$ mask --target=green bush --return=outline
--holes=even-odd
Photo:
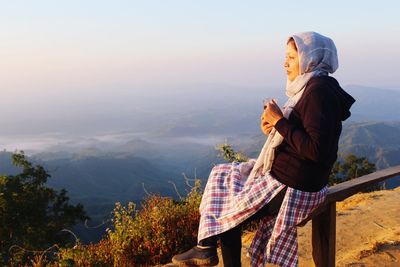
[[[64,267],[81,266],[87,266],[100,267],[113,266],[114,260],[110,239],[104,239],[99,242],[95,244],[83,245],[79,242],[72,248],[65,248],[61,249],[58,253],[58,261],[53,265],[56,266]]]
[[[146,198],[143,202],[140,210],[137,210],[135,204],[129,203],[126,208],[119,203],[116,204],[113,214],[113,228],[108,230],[108,236],[98,244],[85,246],[79,244],[73,248],[61,250],[59,254],[59,262],[61,266],[90,266],[146,266],[169,262],[172,256],[186,250],[196,244],[198,226],[200,217],[198,209],[201,201],[200,181],[196,180],[195,185],[187,197],[179,201],[157,195],[152,195]]]

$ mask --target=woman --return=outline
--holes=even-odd
[[[219,262],[216,250],[218,238],[220,240],[224,266],[241,266],[241,227],[243,223],[254,219],[261,218],[259,226],[249,250],[252,266],[263,266],[268,263],[284,266],[297,266],[298,262],[296,225],[308,216],[325,199],[330,171],[337,157],[338,143],[343,121],[350,116],[350,108],[355,100],[341,88],[336,80],[327,75],[336,71],[338,64],[336,48],[332,40],[315,32],[304,32],[292,36],[288,39],[284,66],[287,72],[286,94],[289,98],[281,111],[275,101],[269,101],[261,117],[261,129],[268,138],[257,160],[245,163],[221,164],[213,168],[206,186],[200,207],[201,215],[198,236],[198,245],[188,251],[173,258],[174,263],[180,265],[215,265]]]

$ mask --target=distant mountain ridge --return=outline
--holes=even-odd
[[[182,173],[192,178],[196,175],[205,182],[213,165],[223,161],[218,156],[213,146],[226,141],[252,158],[256,158],[266,138],[259,131],[259,115],[262,110],[261,101],[263,97],[278,96],[280,105],[284,104],[285,98],[283,90],[264,91],[259,88],[255,90],[249,90],[247,95],[243,96],[243,92],[223,90],[215,94],[211,102],[200,89],[195,93],[198,97],[197,101],[181,92],[174,95],[176,101],[184,100],[181,107],[171,107],[160,116],[158,109],[152,109],[149,117],[141,118],[140,123],[148,121],[154,124],[142,128],[143,132],[131,131],[127,129],[97,136],[85,137],[76,140],[71,137],[59,141],[55,138],[43,137],[52,143],[45,146],[50,148],[32,152],[32,159],[46,167],[52,175],[49,184],[57,189],[66,188],[69,192],[73,202],[81,202],[89,209],[89,215],[97,219],[108,214],[116,201],[126,202],[131,201],[140,202],[146,195],[145,190],[163,195],[177,197],[172,181],[183,194],[187,188]],[[356,99],[349,122],[345,122],[340,142],[340,155],[351,153],[366,157],[380,169],[400,164],[400,108],[400,91],[384,90],[358,86],[343,86]],[[0,174],[11,174],[19,171],[9,163],[10,153],[4,150],[0,155]],[[157,102],[161,106],[160,111],[167,105],[169,100],[166,93],[162,102]],[[122,114],[126,116],[133,114]]]
[[[130,139],[124,144],[116,146],[115,150],[106,152],[102,151],[97,148],[85,148],[78,154],[43,153],[35,155],[33,159],[47,168],[54,177],[49,183],[56,188],[67,188],[75,200],[96,198],[98,203],[100,198],[106,202],[117,200],[123,201],[132,200],[138,201],[145,196],[143,185],[151,192],[158,192],[168,195],[177,195],[169,181],[175,182],[181,190],[184,186],[183,172],[192,177],[195,170],[198,177],[206,180],[212,165],[221,162],[213,145],[188,143],[172,141],[168,142],[168,137],[160,144],[145,141],[138,139]],[[339,145],[339,154],[344,155],[350,153],[366,157],[380,169],[400,164],[400,122],[373,122],[345,123]],[[226,139],[234,148],[243,152],[253,158],[257,157],[266,138],[262,135],[243,134]],[[16,169],[9,163],[10,152],[0,152],[0,173],[15,173]]]
[[[398,108],[400,105],[400,90],[383,89],[371,87],[356,85],[348,85],[343,88],[350,93],[356,100],[354,104],[351,109],[352,116],[350,118],[351,121],[394,121],[398,121],[400,118],[400,109]]]
[[[400,122],[366,122],[364,123],[356,123],[347,125],[343,129],[342,135],[340,141],[340,153],[343,154],[352,153],[358,155],[367,157],[372,162],[376,163],[377,167],[381,169],[400,164]]]

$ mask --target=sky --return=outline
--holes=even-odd
[[[374,0],[307,1],[167,0],[124,1],[120,0],[58,0],[12,1],[0,0],[0,86],[3,116],[14,120],[34,111],[32,107],[44,114],[60,105],[66,110],[75,108],[77,102],[81,106],[105,106],[108,98],[119,93],[122,99],[128,96],[143,97],[149,92],[146,88],[156,88],[151,91],[167,93],[177,87],[216,84],[244,87],[284,87],[286,80],[283,64],[286,40],[291,34],[313,30],[330,37],[336,42],[339,58],[339,68],[335,75],[342,85],[356,84],[373,87],[400,90],[400,84],[397,73],[400,60],[400,1]]]

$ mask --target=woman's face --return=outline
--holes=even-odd
[[[292,81],[300,74],[299,61],[298,55],[294,42],[289,42],[287,46],[284,66],[286,70],[287,74],[289,80]]]

